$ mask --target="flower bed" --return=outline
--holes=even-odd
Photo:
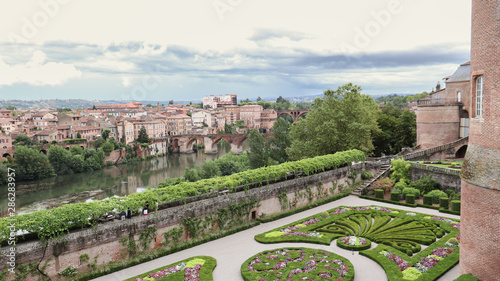
[[[338,246],[350,250],[362,250],[360,253],[373,259],[383,266],[388,276],[393,276],[391,280],[402,280],[404,270],[408,269],[404,274],[406,280],[415,280],[413,278],[424,278],[420,280],[434,280],[458,263],[459,253],[459,246],[457,242],[452,243],[448,242],[451,238],[460,241],[460,221],[408,211],[373,206],[353,207],[341,206],[326,212],[330,215],[324,219],[320,213],[285,226],[255,236],[256,240],[262,243],[305,242],[329,245],[336,238]],[[433,253],[441,248],[448,248],[453,250],[448,256],[442,257]],[[391,252],[398,257],[396,263],[380,254],[381,251]],[[420,273],[418,263],[428,268],[426,271]],[[368,250],[371,246],[371,241],[380,245],[374,249]],[[303,223],[315,219],[313,224],[307,225]],[[401,265],[397,265],[397,261],[407,261]],[[429,246],[423,250],[421,245]],[[390,271],[395,267],[395,272]],[[361,242],[360,238],[367,242]],[[380,257],[386,259],[381,261]]]
[[[345,236],[347,237],[338,238],[337,241],[337,246],[341,248],[358,251],[367,249],[371,248],[371,241],[365,238],[353,236]]]
[[[243,263],[241,267],[241,273],[245,281],[263,280],[271,280],[275,281],[284,280],[290,281],[295,280],[319,280],[324,279],[340,281],[341,280],[354,280],[354,269],[351,263],[345,258],[330,252],[306,248],[282,248],[274,250],[262,252],[250,258]]]
[[[197,256],[174,263],[137,276],[132,278],[127,279],[124,281],[152,281],[156,280],[183,281],[213,281],[212,273],[216,265],[216,261],[214,258],[206,256]]]

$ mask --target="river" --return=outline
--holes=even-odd
[[[134,162],[106,168],[98,171],[53,177],[42,180],[16,183],[16,213],[18,214],[56,207],[66,203],[82,202],[90,199],[97,200],[104,199],[115,195],[124,196],[143,190],[149,186],[155,186],[169,177],[182,177],[186,167],[192,168],[196,165],[201,165],[205,161],[214,159],[222,156],[230,150],[229,144],[218,143],[218,154],[206,154],[201,151],[189,154],[173,154],[148,160]],[[0,209],[3,218],[7,213],[7,185],[1,187],[0,194]],[[248,145],[245,141],[243,149],[248,151]]]

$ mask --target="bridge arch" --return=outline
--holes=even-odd
[[[468,145],[464,145],[462,146],[457,150],[455,154],[455,158],[465,158],[466,150],[467,152]]]

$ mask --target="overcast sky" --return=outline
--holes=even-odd
[[[144,100],[198,100],[207,94],[237,94],[239,98],[315,95],[349,82],[360,85],[367,94],[413,93],[431,90],[441,78],[453,73],[459,64],[470,60],[470,0],[355,0],[351,1],[329,0],[302,1],[294,0],[206,0],[116,1],[72,0],[0,1],[0,99],[80,98],[89,99]]]

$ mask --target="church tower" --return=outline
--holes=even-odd
[[[481,280],[497,280],[500,275],[500,131],[500,0],[472,0],[471,71],[470,128],[469,144],[465,158],[462,173],[462,194],[460,260],[460,273],[471,273]]]

